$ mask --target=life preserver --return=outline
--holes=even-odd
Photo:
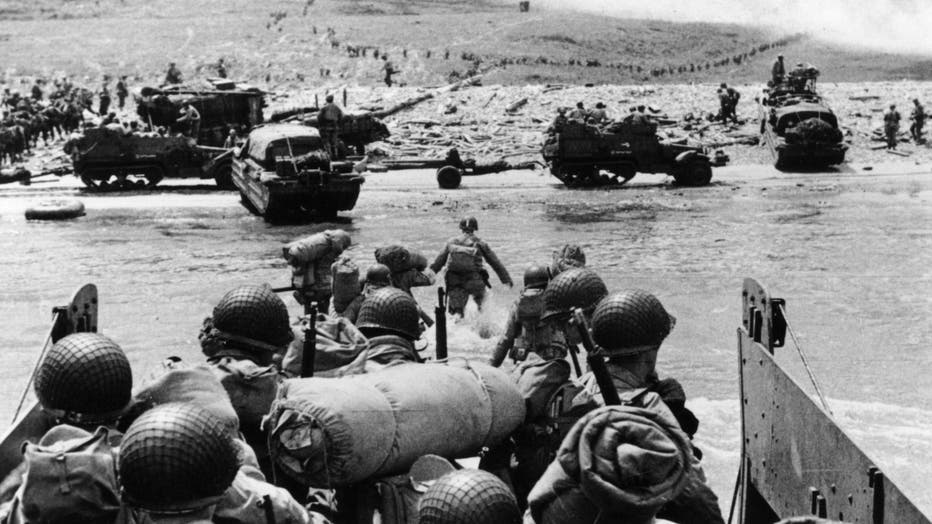
[[[85,215],[85,207],[81,201],[74,199],[55,199],[40,202],[33,206],[28,207],[25,212],[25,218],[28,220],[62,220],[75,218]]]

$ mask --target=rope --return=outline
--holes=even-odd
[[[793,341],[805,369],[823,407],[829,414],[833,414],[822,392],[819,384],[810,366],[807,358],[801,346],[795,333],[789,323],[790,322],[786,322],[788,331]],[[785,320],[787,318],[785,308],[782,304],[779,307]]]

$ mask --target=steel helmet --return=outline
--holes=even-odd
[[[414,340],[420,337],[418,307],[413,297],[396,288],[382,288],[375,291],[364,299],[357,316],[356,327],[360,329],[371,328],[380,329]]]
[[[544,296],[544,311],[541,318],[545,319],[563,314],[567,314],[577,307],[589,312],[598,302],[608,294],[607,287],[601,278],[591,269],[583,268],[574,268],[565,271],[554,277],[547,286]]]
[[[525,288],[542,288],[546,286],[550,279],[550,272],[548,268],[544,266],[538,266],[534,265],[526,269],[523,278]]]
[[[418,522],[422,524],[516,524],[521,522],[521,514],[515,496],[504,482],[493,474],[482,470],[474,469],[462,469],[447,474],[435,481],[422,496],[418,504]]]
[[[667,312],[658,299],[651,293],[641,290],[632,290],[610,295],[599,303],[594,312],[591,323],[593,341],[611,355],[620,356],[637,354],[657,348],[670,332],[675,324],[675,318]]]
[[[62,421],[83,426],[94,425],[106,425],[114,422],[130,402],[133,382],[130,364],[124,352],[114,341],[103,335],[95,333],[75,333],[60,339],[48,352],[37,371],[35,379],[35,391],[43,409]]]
[[[130,425],[122,440],[119,456],[119,476],[125,499],[130,505],[148,511],[158,513],[194,511],[216,503],[232,483],[239,468],[238,448],[217,417],[202,408],[190,403],[169,403],[154,408],[144,413]]]
[[[367,283],[371,283],[387,285],[391,285],[391,271],[389,267],[380,263],[375,263],[367,268],[365,279]]]
[[[331,238],[332,242],[336,245],[338,245],[341,250],[344,250],[350,247],[352,242],[349,234],[345,231],[341,229],[334,230],[329,230],[325,231]]]
[[[478,223],[475,217],[470,216],[464,218],[460,220],[459,226],[461,230],[469,232],[473,232],[478,230]]]
[[[278,352],[289,344],[294,337],[290,324],[288,310],[281,298],[267,285],[244,285],[233,289],[225,294],[214,309],[212,317],[206,320],[200,338],[204,353],[210,356],[225,347],[233,347],[252,352],[261,351]]]

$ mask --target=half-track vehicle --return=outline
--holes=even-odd
[[[332,161],[317,130],[307,126],[296,124],[272,124],[255,128],[241,147],[234,150],[232,181],[241,194],[241,201],[248,210],[270,221],[281,219],[308,217],[335,217],[339,211],[352,209],[356,203],[364,177],[352,173],[352,163]]]
[[[619,185],[624,184],[638,173],[665,173],[674,177],[676,183],[686,186],[700,186],[708,184],[712,177],[712,163],[706,149],[700,146],[662,141],[656,132],[657,124],[644,115],[638,115],[603,126],[591,125],[576,121],[570,121],[551,127],[546,134],[542,150],[542,155],[552,174],[569,187],[585,187]]]
[[[71,156],[74,173],[89,188],[96,191],[144,188],[155,186],[164,178],[213,178],[220,187],[231,190],[230,172],[231,160],[225,149],[195,145],[193,139],[183,136],[160,136],[155,133],[128,133],[118,125],[86,129],[82,135],[67,142],[64,151]]]
[[[816,81],[819,75],[819,70],[811,66],[801,66],[789,72],[785,80],[770,87],[760,101],[759,109],[761,133],[773,156],[776,168],[822,168],[843,163],[847,149],[835,114],[823,98],[816,90]]]

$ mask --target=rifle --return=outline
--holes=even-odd
[[[606,405],[620,405],[621,403],[618,393],[612,381],[603,357],[603,350],[596,348],[589,332],[588,325],[582,310],[578,308],[573,311],[574,320],[584,347],[587,352],[587,362],[595,378],[600,390],[601,394]]]
[[[307,317],[307,324],[304,330],[304,341],[302,355],[301,378],[312,377],[314,373],[316,350],[316,319],[317,309],[316,302],[305,304],[305,314]]]
[[[298,289],[292,284],[293,285],[272,288],[272,291],[276,293],[280,293],[290,291],[294,291]]]
[[[438,305],[435,309],[436,323],[436,329],[435,333],[436,339],[436,355],[437,361],[447,359],[447,340],[446,317],[446,299],[444,287],[438,287]]]

